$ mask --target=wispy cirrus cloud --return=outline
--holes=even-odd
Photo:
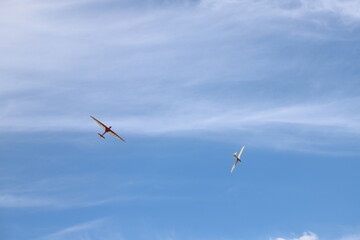
[[[177,1],[170,4],[163,1],[154,1],[145,4],[140,2],[89,1],[41,2],[2,1],[3,13],[0,18],[2,37],[0,44],[3,53],[0,59],[0,71],[4,77],[0,79],[1,118],[0,127],[1,131],[18,132],[79,130],[87,131],[94,125],[87,119],[89,115],[99,116],[103,120],[117,124],[130,133],[158,134],[189,133],[194,134],[197,130],[211,132],[253,131],[286,133],[286,129],[295,127],[321,136],[323,130],[358,138],[358,113],[354,110],[359,104],[358,95],[354,90],[358,84],[354,79],[358,57],[351,49],[358,48],[356,29],[358,24],[357,1],[244,1],[226,1],[204,0],[200,1]],[[299,141],[310,136],[291,133]]]
[[[355,0],[344,1],[338,0],[317,0],[313,1],[307,0],[299,0],[277,1],[261,0],[263,1],[253,1],[231,0],[205,0],[201,1],[202,6],[210,7],[214,8],[218,10],[229,7],[234,8],[232,7],[241,6],[247,9],[258,9],[263,10],[260,14],[263,14],[264,10],[270,10],[269,15],[274,14],[284,14],[284,16],[302,17],[307,16],[314,14],[313,16],[316,17],[315,13],[316,14],[320,13],[329,14],[333,14],[342,18],[356,21],[360,19],[360,15],[358,11],[356,11],[360,6],[359,2]]]

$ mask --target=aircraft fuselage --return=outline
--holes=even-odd
[[[241,159],[235,154],[232,156],[236,158],[236,161],[241,162]]]
[[[104,134],[105,134],[110,131],[111,131],[111,128],[112,126],[108,127],[106,127],[104,133],[102,134],[99,133],[99,136],[103,138],[104,138]]]

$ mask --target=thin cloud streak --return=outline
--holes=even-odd
[[[60,197],[52,198],[43,198],[32,195],[28,196],[4,194],[0,193],[0,208],[4,208],[8,209],[13,208],[13,209],[18,208],[35,208],[58,209],[66,209],[83,208],[99,206],[105,205],[118,202],[127,201],[131,201],[141,199],[142,197],[133,196],[115,197],[110,198],[106,199],[94,200],[84,200],[73,199],[75,200],[60,199]]]
[[[106,218],[100,218],[100,219],[78,224],[71,226],[50,234],[43,237],[37,238],[37,240],[61,240],[65,239],[84,240],[103,239],[103,238],[111,240],[125,240],[121,233],[117,230],[107,228],[105,225],[108,221]]]
[[[29,197],[17,196],[5,194],[0,194],[0,208],[20,208],[37,207],[41,207],[54,206],[54,205],[58,206],[59,202],[48,199],[35,198]]]
[[[258,127],[282,123],[306,127],[335,128],[350,130],[355,133],[360,132],[359,116],[354,113],[359,104],[359,100],[355,98],[316,104],[312,103],[300,105],[278,107],[274,107],[261,110],[257,107],[245,106],[238,109],[226,109],[226,106],[215,106],[217,103],[204,103],[204,105],[193,106],[187,105],[187,107],[180,110],[174,106],[175,110],[163,113],[145,115],[138,117],[125,116],[120,118],[116,115],[108,117],[102,122],[119,126],[124,130],[129,133],[161,134],[169,132],[176,132],[198,130],[223,131],[230,130],[245,130],[250,127]],[[22,120],[17,118],[11,119],[4,123],[5,127],[2,131],[19,131],[23,132],[44,131],[59,131],[68,130],[87,131],[94,130],[96,126],[87,115],[74,117],[54,118],[50,118],[34,117],[32,127],[28,128],[27,124],[28,120]],[[349,106],[344,110],[343,105]],[[213,109],[207,106],[213,106]]]
[[[81,224],[76,225],[69,227],[66,228],[49,235],[45,238],[56,238],[61,237],[68,234],[77,232],[91,229],[96,228],[103,223],[104,220],[103,219],[99,219],[97,220],[88,222]]]
[[[19,208],[58,209],[69,209],[93,207],[100,206],[122,202],[138,200],[147,197],[132,194],[126,191],[130,186],[139,185],[141,184],[133,181],[122,181],[119,179],[116,180],[122,185],[117,188],[117,193],[110,192],[101,190],[103,182],[99,181],[96,181],[97,185],[92,181],[95,177],[81,176],[69,176],[61,178],[49,178],[36,181],[37,180],[25,180],[14,182],[14,180],[10,181],[2,181],[3,188],[0,192],[0,208],[14,209]],[[90,184],[92,190],[98,189],[85,197],[81,194],[89,189],[83,186],[87,186]],[[101,179],[108,179],[110,176],[101,176]]]

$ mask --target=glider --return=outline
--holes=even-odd
[[[118,135],[113,131],[111,129],[112,126],[108,127],[101,122],[95,118],[91,116],[90,117],[95,121],[104,129],[104,133],[102,134],[98,133],[98,134],[101,138],[105,139],[104,134],[108,132],[114,136],[118,138],[124,142],[126,141]]]
[[[242,159],[240,159],[245,147],[246,146],[243,146],[240,151],[238,155],[236,154],[238,153],[234,153],[233,156],[234,158],[235,156],[236,160],[231,169],[230,173],[231,173],[233,172],[235,168],[237,163],[242,161],[240,160]]]

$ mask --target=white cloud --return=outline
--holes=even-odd
[[[282,238],[277,238],[274,240],[322,240],[322,238],[317,236],[318,235],[312,232],[304,232],[302,236],[298,237]],[[333,238],[331,239],[344,240],[358,240],[360,239],[360,235],[356,234],[351,234],[353,235],[346,235],[342,237],[338,238]]]
[[[314,233],[310,232],[304,232],[302,236],[293,238],[277,238],[274,240],[319,240],[318,236]]]

